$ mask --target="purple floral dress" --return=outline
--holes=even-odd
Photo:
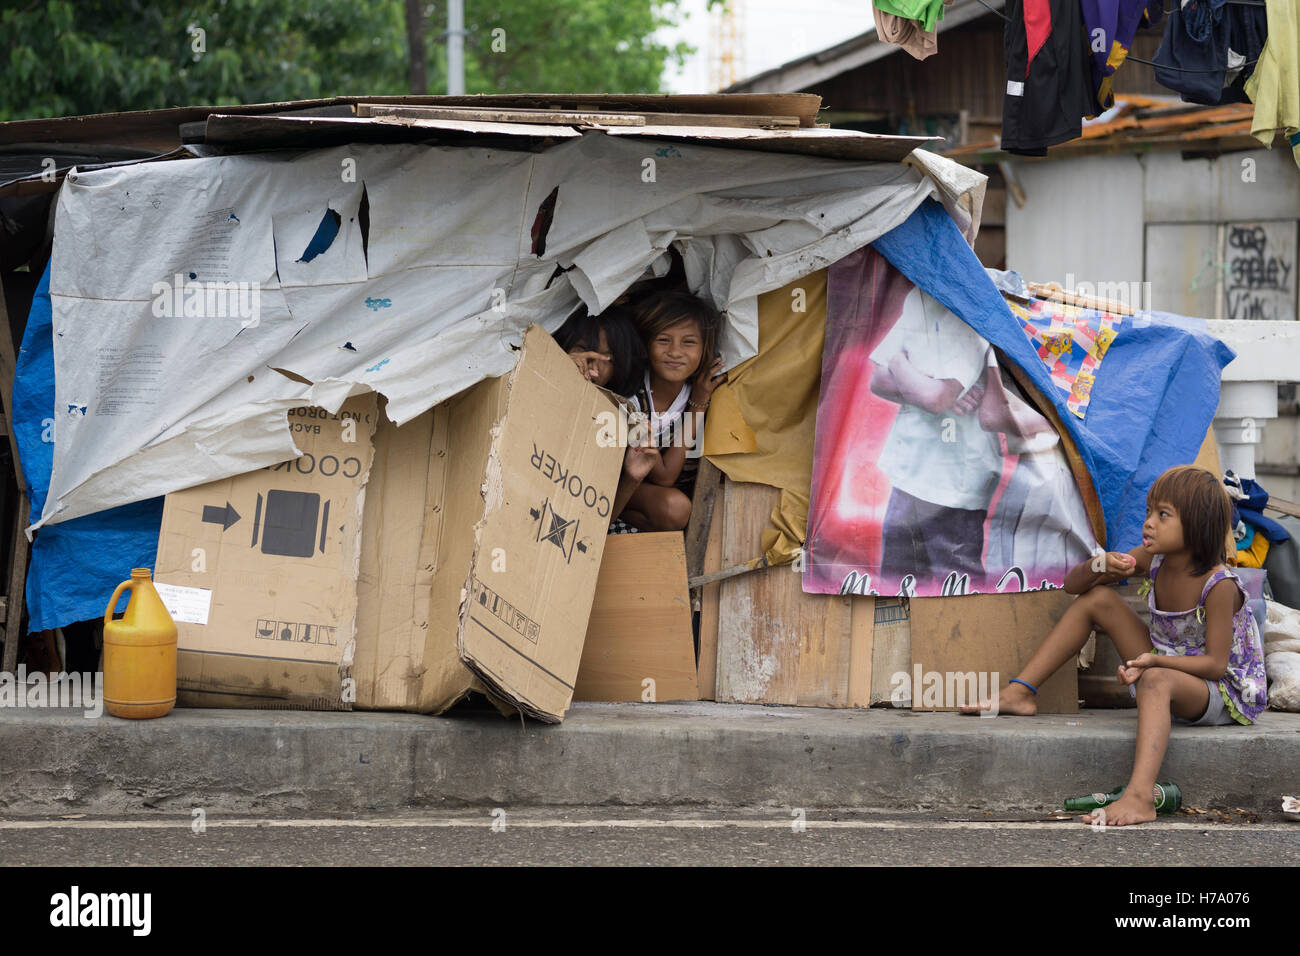
[[[1154,580],[1164,555],[1157,555],[1152,558],[1148,581],[1143,585],[1151,615],[1150,637],[1156,653],[1165,655],[1198,656],[1205,654],[1206,639],[1204,601],[1211,588],[1225,578],[1231,579],[1243,593],[1243,604],[1233,617],[1233,635],[1228,665],[1224,677],[1216,682],[1225,705],[1236,722],[1249,725],[1253,723],[1267,706],[1266,679],[1260,636],[1256,622],[1247,605],[1249,598],[1236,575],[1227,568],[1214,572],[1206,582],[1197,606],[1185,611],[1165,612],[1156,607]]]

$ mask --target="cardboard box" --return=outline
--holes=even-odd
[[[357,584],[357,646],[354,661],[358,709],[417,711],[429,624],[430,596],[442,515],[443,477],[447,460],[447,410],[440,405],[399,428],[382,418],[375,435],[375,454],[368,485],[362,527],[362,552]]]
[[[1059,589],[1028,592],[909,599],[911,657],[912,671],[894,675],[898,691],[910,690],[911,710],[955,710],[960,704],[973,703],[984,695],[994,696],[1023,668],[1075,597]],[[1073,657],[1040,685],[1035,699],[1040,714],[1073,714],[1078,712],[1077,668]]]
[[[684,541],[681,532],[612,535],[607,541],[584,643],[573,698],[585,701],[678,701],[699,699]]]
[[[292,409],[288,418],[302,457],[242,475],[173,493],[166,496],[155,575],[162,596],[178,625],[178,701],[181,705],[342,710],[351,709],[356,597],[363,505],[373,454],[372,437],[377,417],[374,394],[350,399],[335,416],[317,408]]]
[[[603,424],[614,420],[615,400],[578,376],[570,359],[540,326],[528,329],[519,359],[509,375],[481,383],[398,430],[385,424],[377,437],[378,467],[373,479],[381,492],[368,498],[359,583],[358,706],[442,713],[480,683],[494,698],[536,718],[558,723],[572,698],[623,454],[618,443],[597,440]],[[428,451],[422,480],[418,461],[427,437]]]

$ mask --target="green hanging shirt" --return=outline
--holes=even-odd
[[[938,21],[943,20],[944,6],[943,0],[873,0],[874,6],[883,12],[904,18],[919,21],[924,31],[933,32]]]

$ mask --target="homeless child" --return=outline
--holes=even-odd
[[[709,304],[687,292],[671,291],[652,294],[632,305],[648,356],[648,368],[630,403],[649,418],[649,443],[659,449],[660,457],[630,497],[621,517],[627,524],[644,531],[676,531],[685,529],[689,520],[694,479],[697,470],[705,416],[714,388],[727,380],[720,357],[714,355],[719,316]]]
[[[1159,477],[1148,492],[1142,544],[1127,553],[1099,554],[1073,568],[1065,578],[1065,590],[1078,596],[1023,669],[999,695],[998,713],[1034,715],[1036,687],[1077,654],[1094,628],[1110,635],[1124,662],[1117,670],[1120,682],[1129,686],[1138,706],[1137,744],[1132,773],[1121,799],[1082,818],[1085,822],[1124,825],[1155,820],[1153,790],[1169,739],[1172,718],[1193,725],[1251,725],[1266,706],[1266,678],[1258,629],[1239,578],[1221,564],[1231,520],[1231,503],[1219,478],[1195,466],[1177,466]],[[1149,629],[1109,584],[1139,573],[1148,573],[1147,593],[1152,622]],[[968,714],[990,709],[991,699],[959,709]]]
[[[594,384],[626,397],[640,386],[646,363],[645,348],[632,315],[625,307],[611,306],[598,316],[590,315],[585,306],[579,306],[554,334],[555,341],[570,355],[581,374]]]

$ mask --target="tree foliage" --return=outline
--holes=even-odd
[[[0,121],[16,119],[184,106],[271,102],[343,95],[384,95],[410,92],[404,0],[208,0],[204,3],[121,0],[9,0],[0,4]],[[652,39],[656,28],[671,24],[680,0],[484,0],[466,0],[465,74],[467,92],[657,92],[666,62],[681,62],[691,49],[682,43],[671,48]],[[446,90],[446,0],[425,4],[430,93]]]

